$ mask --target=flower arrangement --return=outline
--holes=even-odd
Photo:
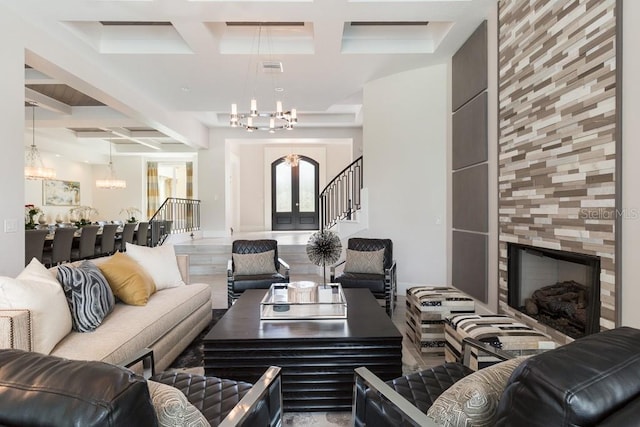
[[[96,209],[90,206],[79,206],[69,210],[70,216],[72,218],[78,218],[74,223],[76,227],[82,227],[91,224],[91,217],[100,213]]]
[[[128,223],[134,223],[138,222],[137,217],[136,219],[136,214],[141,214],[141,212],[138,208],[134,207],[126,207],[128,208],[124,208],[119,212],[121,213],[119,214],[126,213],[127,217],[127,219],[126,219]]]
[[[25,229],[36,229],[36,224],[34,218],[37,215],[43,213],[40,208],[32,204],[25,204]]]

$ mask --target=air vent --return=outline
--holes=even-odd
[[[349,23],[352,26],[427,26],[429,23],[429,21],[357,21]]]
[[[98,21],[104,26],[172,26],[172,22],[158,21]]]
[[[269,26],[286,27],[304,27],[305,23],[303,22],[259,22],[245,21],[233,22],[227,21],[226,24],[228,26],[251,27],[265,27]]]
[[[264,73],[282,73],[283,71],[283,66],[282,62],[278,61],[263,61],[262,64],[262,69]]]

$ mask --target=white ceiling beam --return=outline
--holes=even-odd
[[[56,80],[37,70],[32,68],[25,68],[25,84],[29,85],[34,84],[60,84],[61,82]]]
[[[67,115],[72,115],[72,107],[47,96],[25,87],[25,99],[27,102],[31,102],[35,103],[39,106],[55,112],[60,113]]]
[[[145,140],[137,138],[131,134],[133,133],[123,128],[110,128],[105,130],[111,131],[114,135],[121,137],[153,149],[156,150],[161,150],[161,144],[158,143],[152,140]]]

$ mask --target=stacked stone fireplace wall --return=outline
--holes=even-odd
[[[561,342],[571,341],[568,337],[541,324],[508,306],[507,242],[599,256],[601,260],[600,329],[615,328],[617,321],[616,251],[617,197],[618,186],[616,182],[619,152],[617,115],[616,26],[616,0],[554,0],[502,0],[499,4],[499,244],[499,307],[501,312],[520,318],[531,326],[548,333]]]

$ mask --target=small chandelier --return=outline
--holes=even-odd
[[[292,153],[290,154],[289,154],[284,157],[285,163],[291,167],[297,167],[299,163],[300,157],[299,155]]]
[[[237,104],[233,103],[231,107],[230,122],[231,127],[244,127],[248,132],[252,132],[256,130],[265,130],[274,133],[278,130],[292,130],[297,121],[297,113],[295,108],[285,112],[282,109],[282,101],[276,101],[276,112],[258,112],[256,99],[255,98],[250,101],[250,113],[238,113]]]
[[[279,130],[292,130],[297,121],[297,110],[294,108],[284,111],[282,101],[276,100],[275,111],[258,111],[257,104],[257,100],[255,96],[251,98],[249,112],[238,112],[238,106],[235,102],[231,104],[230,123],[231,127],[241,127],[250,132],[257,130],[262,130],[274,133]],[[258,70],[262,30],[262,24],[260,24],[258,31],[258,38],[256,59],[255,66],[255,77],[254,86],[257,81]],[[274,88],[275,93],[283,90]],[[250,59],[250,67],[252,61]],[[267,46],[269,44],[267,39]]]
[[[112,156],[112,142],[113,141],[109,140],[109,165],[108,163],[109,174],[107,178],[105,179],[96,180],[96,187],[103,189],[122,189],[126,188],[126,181],[116,177],[115,171],[113,167]]]
[[[35,144],[35,111],[36,103],[32,102],[30,104],[32,108],[32,145],[27,149],[26,154],[24,173],[26,179],[35,180],[45,180],[54,179],[56,176],[56,171],[52,168],[48,168],[44,166],[39,152]]]

